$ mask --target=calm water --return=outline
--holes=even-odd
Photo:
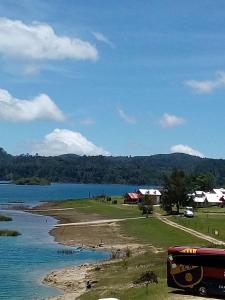
[[[13,299],[26,299],[24,300],[39,299],[58,294],[60,291],[44,286],[41,282],[41,278],[52,270],[71,265],[77,265],[85,262],[94,261],[107,258],[109,254],[93,251],[82,250],[70,255],[60,254],[58,250],[67,248],[54,242],[52,238],[48,233],[57,221],[54,218],[35,215],[18,211],[11,211],[7,210],[2,212],[13,217],[13,222],[0,222],[0,228],[16,229],[23,234],[17,237],[0,237],[0,299],[4,300]],[[42,201],[60,200],[70,198],[83,198],[100,194],[115,195],[120,195],[126,192],[135,190],[138,186],[118,185],[72,184],[53,184],[50,186],[20,186],[4,184],[0,184],[0,204],[4,203],[21,201],[25,204],[32,205],[37,204]]]
[[[0,237],[0,299],[40,299],[49,296],[58,294],[57,290],[45,286],[41,284],[41,278],[50,271],[62,267],[80,264],[85,262],[98,260],[106,258],[108,254],[95,251],[82,250],[69,255],[59,253],[58,251],[64,249],[69,248],[54,242],[52,237],[47,233],[56,222],[53,218],[34,215],[22,212],[14,211],[7,211],[6,214],[13,217],[13,222],[0,222],[0,228],[5,228],[18,229],[23,235],[16,237]]]
[[[136,190],[139,186],[130,185],[108,184],[60,184],[56,183],[48,186],[22,186],[11,184],[0,184],[0,203],[4,203],[22,201],[32,205],[36,204],[40,201],[44,201],[59,200],[75,198],[86,198],[102,194],[113,195],[121,195],[127,192]]]

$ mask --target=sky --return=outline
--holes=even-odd
[[[225,0],[219,0],[161,0],[115,0],[111,1],[97,0],[88,1],[78,0],[0,0],[0,146],[10,154],[35,153],[46,156],[73,153],[80,155],[91,155],[136,156],[180,152],[202,157],[225,158],[225,140],[223,135],[225,126]]]

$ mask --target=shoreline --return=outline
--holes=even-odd
[[[64,293],[61,295],[45,298],[45,300],[65,300],[76,299],[84,293],[86,292],[86,282],[89,280],[92,284],[93,278],[89,274],[90,271],[94,269],[97,263],[83,264],[76,266],[68,267],[53,271],[47,275],[42,279],[42,283],[48,286],[59,289]]]
[[[117,251],[113,253],[117,253],[118,257],[114,258],[112,256],[107,259],[96,261],[90,263],[86,263],[75,266],[71,266],[54,270],[49,273],[42,279],[42,283],[46,285],[63,291],[63,294],[46,298],[43,300],[67,300],[76,299],[90,290],[85,287],[88,280],[91,284],[92,288],[94,288],[96,283],[98,282],[94,273],[92,273],[95,269],[100,269],[104,266],[108,266],[122,261],[126,257],[126,253],[124,249],[120,249],[114,246],[114,250],[117,248]],[[142,245],[137,247],[133,247],[132,251],[133,250],[139,250],[136,255],[146,252],[146,246]],[[161,251],[150,245],[150,250],[156,253]],[[91,249],[89,248],[84,246],[84,249]],[[96,251],[100,250],[100,248],[94,250]]]
[[[38,213],[54,217],[62,225],[54,227],[49,233],[54,237],[55,242],[69,246],[81,246],[85,249],[91,249],[95,251],[111,251],[111,256],[108,260],[96,261],[76,266],[67,267],[62,269],[52,271],[44,277],[42,282],[48,286],[61,290],[64,294],[44,299],[47,300],[96,299],[112,296],[120,297],[135,295],[137,299],[145,299],[146,287],[146,283],[136,284],[134,279],[140,278],[144,272],[151,271],[155,272],[159,279],[158,286],[153,283],[149,287],[156,300],[162,299],[162,294],[167,296],[165,299],[175,300],[192,299],[192,295],[177,293],[172,291],[167,287],[165,275],[166,248],[164,244],[161,240],[164,236],[161,231],[170,232],[167,226],[156,218],[149,218],[149,221],[139,222],[135,216],[135,221],[124,224],[114,221],[123,215],[124,223],[136,213],[135,208],[131,207],[126,208],[120,204],[115,206],[99,201],[88,200],[88,206],[83,205],[81,201],[74,205],[69,199],[66,204],[62,203],[49,207],[46,206]],[[133,226],[135,231],[137,227],[137,233],[133,234],[128,230],[126,226]],[[171,231],[174,241],[180,233]],[[91,284],[91,289],[85,288],[88,280]],[[156,230],[160,229],[159,234],[155,235]],[[143,239],[139,239],[143,231]],[[187,239],[193,240],[188,235]],[[156,244],[151,242],[157,240]],[[55,209],[60,207],[60,211]]]
[[[61,227],[55,227],[49,230],[49,234],[54,237],[54,242],[67,246],[83,247],[83,249],[108,252],[109,254],[108,259],[81,264],[58,269],[52,271],[42,278],[42,283],[46,285],[57,289],[63,292],[63,294],[43,299],[47,300],[67,300],[76,299],[88,291],[89,291],[86,287],[87,280],[91,282],[93,289],[96,282],[96,275],[91,272],[100,266],[104,266],[119,262],[126,257],[126,250],[128,249],[137,255],[145,252],[147,248],[154,252],[158,252],[158,249],[153,246],[136,243],[131,237],[124,236],[119,230],[119,225],[115,222],[110,222],[106,224],[92,224],[77,226],[73,228],[74,239],[69,239],[65,237],[66,235],[65,228]],[[84,238],[83,231],[91,232],[100,229],[100,234],[103,231],[111,231],[111,235],[115,235],[114,240],[105,240],[105,236],[99,241],[92,236],[90,240],[87,237],[85,241],[81,242],[80,237]],[[59,216],[55,216],[51,214],[51,202],[50,204],[50,210],[45,202],[43,206],[43,210],[38,208],[38,214],[54,217],[58,225],[64,219]],[[37,210],[34,209],[33,213],[37,214]],[[63,234],[60,233],[62,229]]]

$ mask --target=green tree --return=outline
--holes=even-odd
[[[139,206],[139,208],[142,212],[143,216],[145,213],[146,217],[148,217],[148,215],[153,213],[153,208],[154,200],[152,196],[147,194],[145,194]]]
[[[165,182],[164,187],[162,199],[162,206],[168,213],[172,213],[172,209],[175,204],[176,207],[176,212],[179,213],[180,206],[183,206],[187,204],[188,200],[186,182],[186,177],[183,171],[180,171],[176,169],[174,170],[173,170],[170,176],[166,176],[165,178]]]
[[[195,177],[195,183],[194,181],[195,186],[195,190],[210,191],[214,188],[215,184],[215,179],[213,175],[214,174],[208,173],[203,173],[205,174],[201,174]]]

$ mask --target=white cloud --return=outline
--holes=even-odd
[[[204,157],[204,155],[200,152],[199,151],[192,148],[186,145],[178,144],[179,145],[175,145],[171,146],[170,151],[172,153],[183,153],[195,156]]]
[[[82,40],[77,38],[71,38],[67,36],[61,36],[57,35],[52,27],[47,24],[34,22],[28,25],[19,20],[13,20],[6,18],[0,18],[0,54],[6,57],[20,58],[26,60],[60,60],[64,59],[87,60],[91,60],[95,61],[98,57],[98,53],[96,48],[88,42]]]
[[[185,124],[185,119],[180,117],[174,116],[176,115],[171,115],[167,113],[165,113],[160,120],[160,123],[162,127],[172,127],[183,124],[184,122]]]
[[[103,155],[109,155],[110,153],[106,151],[102,148],[98,147],[84,137],[81,133],[65,129],[55,129],[44,137],[43,141],[34,144],[33,149],[33,153],[38,153],[45,156],[52,156],[64,154],[69,154],[86,155],[90,156]]]
[[[137,122],[135,118],[131,116],[130,116],[124,112],[121,108],[118,108],[117,110],[120,117],[127,123],[132,124],[136,124]]]
[[[91,126],[95,124],[95,120],[94,120],[91,118],[86,118],[82,120],[81,119],[80,123],[85,126]]]
[[[99,32],[92,32],[93,36],[97,39],[96,40],[104,43],[108,45],[113,48],[114,48],[114,45],[106,36]]]
[[[225,72],[217,72],[216,74],[216,78],[213,80],[207,80],[203,81],[191,80],[185,82],[185,84],[191,88],[196,92],[200,94],[205,94],[213,92],[214,90],[218,88],[225,87]]]
[[[0,88],[0,119],[3,120],[16,122],[31,121],[39,119],[50,119],[59,121],[63,121],[65,118],[62,112],[50,98],[47,94],[41,94],[35,97],[30,100],[23,100],[15,98],[6,90]]]

